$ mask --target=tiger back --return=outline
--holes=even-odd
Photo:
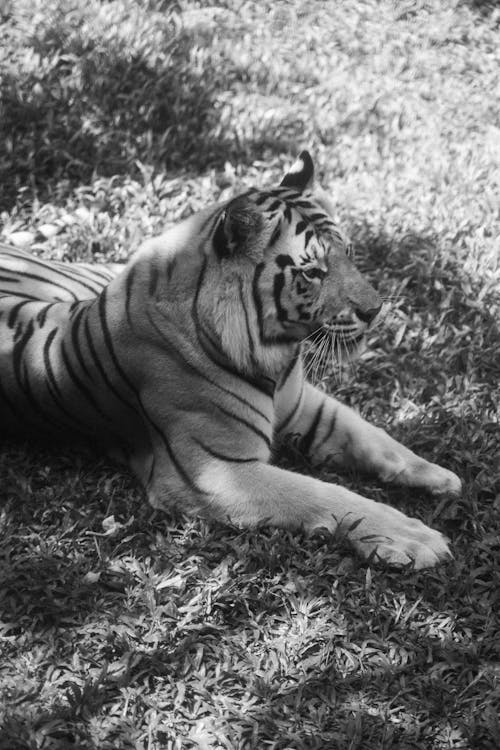
[[[24,250],[0,242],[0,296],[14,296],[21,300],[34,300],[50,302],[61,301],[76,301],[96,296],[124,268],[123,264],[111,263],[98,265],[84,262],[74,263],[44,260]]]

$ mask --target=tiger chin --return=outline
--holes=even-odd
[[[299,436],[299,448],[312,462],[374,473],[386,481],[421,488],[435,495],[460,494],[462,484],[455,474],[418,456],[304,379],[300,343],[317,333],[361,338],[380,310],[381,298],[353,264],[347,243],[334,221],[332,206],[324,192],[314,186],[313,162],[304,151],[278,187],[266,190],[252,189],[228,201],[199,212],[161,236],[146,241],[124,269],[76,264],[49,263],[13,248],[0,246],[0,411],[3,434],[47,434],[54,438],[85,439],[104,444],[111,455],[128,464],[142,483],[153,506],[166,509],[175,507],[250,528],[263,522],[293,529],[341,531],[363,557],[395,565],[432,566],[450,555],[446,540],[439,532],[385,504],[379,503],[339,486],[269,464],[273,448],[289,435]]]

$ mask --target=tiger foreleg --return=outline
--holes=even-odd
[[[352,409],[342,404],[306,383],[303,396],[301,409],[293,423],[289,427],[289,432],[299,435],[299,448],[315,463],[331,463],[376,474],[384,481],[423,488],[435,495],[458,495],[461,491],[461,481],[454,473],[438,465],[421,458],[389,436],[385,431],[370,424]]]
[[[435,530],[389,506],[363,497],[342,487],[259,462],[235,466],[215,461],[206,465],[197,481],[206,490],[205,514],[249,528],[264,523],[292,529],[303,528],[309,532],[322,527],[346,537],[363,557],[373,557],[393,565],[404,565],[413,562],[416,568],[430,567],[449,556],[448,546],[443,536]]]

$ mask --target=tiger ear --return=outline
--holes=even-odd
[[[314,179],[314,165],[311,157],[308,151],[304,150],[299,155],[297,159],[283,179],[280,184],[285,187],[292,187],[297,189],[301,192],[308,188],[312,187]]]
[[[252,250],[256,245],[259,236],[262,231],[263,225],[262,215],[253,204],[248,201],[245,196],[239,196],[225,206],[217,222],[213,236],[213,245],[216,255],[220,258],[227,258],[239,255],[250,255]]]

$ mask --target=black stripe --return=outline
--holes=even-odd
[[[24,392],[21,374],[21,361],[25,349],[34,332],[34,323],[32,319],[30,319],[24,330],[20,329],[18,338],[16,331],[15,341],[12,354],[12,363],[15,377],[19,388]]]
[[[294,204],[302,198],[303,193],[295,187],[291,186],[280,186],[279,188],[275,189],[274,193],[290,201]]]
[[[280,254],[275,257],[275,261],[276,265],[281,269],[279,270],[283,270],[287,267],[290,266],[294,267],[295,263],[294,259],[290,255],[286,254]]]
[[[44,346],[43,351],[43,357],[44,361],[45,369],[49,377],[50,382],[56,394],[60,397],[62,395],[56,380],[52,367],[50,360],[49,351],[52,342],[58,331],[55,327],[47,336]]]
[[[95,365],[97,368],[101,377],[111,391],[125,406],[133,411],[136,411],[135,406],[125,398],[115,386],[109,378],[94,344],[93,338],[90,329],[88,313],[85,322],[85,333],[87,345]]]
[[[81,301],[77,300],[69,304],[68,312],[68,316],[70,321],[74,318],[76,314],[80,309]]]
[[[30,382],[29,377],[28,367],[25,359],[22,364],[23,376],[23,385],[24,393],[30,402],[37,413],[43,416],[45,416],[41,406],[36,399]]]
[[[59,261],[44,261],[29,253],[23,252],[22,254],[17,252],[6,253],[17,260],[21,257],[25,258],[26,262],[45,269],[50,274],[54,273],[84,286],[88,286],[78,280],[77,276],[82,277],[89,281],[88,274],[103,276],[108,282],[112,279],[107,279],[100,271],[88,268],[85,264],[80,265],[69,263],[63,263]],[[47,277],[47,283],[58,287],[59,283]],[[96,295],[96,290],[86,287],[95,293]],[[24,275],[22,271],[20,275]],[[98,291],[103,287],[100,287]]]
[[[238,422],[246,427],[264,441],[268,448],[272,447],[271,446],[271,442],[268,436],[262,431],[253,424],[247,420],[217,404],[215,404],[216,408],[221,412],[230,418]]]
[[[240,277],[238,280],[238,288],[240,300],[241,305],[243,309],[245,320],[246,329],[249,346],[250,355],[252,363],[255,367],[255,348],[252,336],[250,325],[249,317],[245,302],[243,290],[243,282]]]
[[[25,305],[30,303],[30,300],[24,300],[19,302],[10,309],[9,315],[7,321],[7,326],[12,329],[17,321],[17,317],[19,312]]]
[[[260,206],[266,202],[269,199],[270,195],[269,193],[262,193],[257,197],[254,199],[255,205]]]
[[[98,430],[92,427],[80,417],[68,410],[63,402],[63,395],[55,377],[50,360],[49,349],[58,329],[53,329],[50,333],[44,346],[44,361],[47,377],[44,383],[55,405],[65,417],[71,428],[88,437],[95,435],[98,440],[103,437]],[[60,347],[63,360],[70,377],[84,393],[87,399],[90,393],[91,397],[90,401],[98,413],[110,422],[110,417],[105,414],[93,398],[90,392],[76,374],[69,360],[63,341]],[[129,445],[123,437],[112,429],[107,428],[108,432],[126,457],[130,455]],[[63,430],[68,429],[67,425],[62,425]],[[53,422],[52,414],[49,419]]]
[[[198,341],[204,353],[211,363],[215,365],[225,372],[242,381],[270,398],[273,397],[275,389],[275,382],[271,379],[264,376],[259,376],[253,377],[238,370],[220,349],[203,327],[197,326]]]
[[[57,262],[57,266],[62,270],[67,269],[70,276],[68,275],[69,278],[73,277],[77,282],[79,278],[83,278],[94,283],[99,286],[96,290],[96,294],[102,291],[103,286],[102,282],[106,282],[106,285],[117,276],[108,269],[103,269],[85,264],[73,264],[71,263],[65,264]]]
[[[274,229],[271,236],[269,241],[269,245],[270,247],[274,245],[277,241],[281,235],[281,224],[279,221],[278,223]]]
[[[283,272],[275,274],[273,286],[273,294],[276,310],[278,322],[283,322],[288,320],[288,314],[286,310],[281,303],[281,294],[283,289],[285,285],[285,276]]]
[[[156,460],[154,452],[151,451],[149,455],[150,455],[151,459],[151,464],[147,480],[146,481],[146,487],[149,487],[152,481],[154,474],[156,464]]]
[[[46,374],[48,379],[45,380],[45,385],[55,404],[59,409],[67,418],[71,425],[75,426],[81,432],[88,435],[88,430],[84,424],[73,414],[68,411],[63,402],[60,389],[55,377],[50,359],[49,350],[53,340],[59,329],[55,328],[48,335],[43,348],[43,358]]]
[[[319,424],[321,420],[325,405],[326,401],[324,399],[320,405],[316,412],[315,416],[309,428],[305,434],[301,437],[299,445],[301,450],[306,456],[308,455],[313,442]]]
[[[150,297],[154,297],[155,296],[159,281],[159,272],[157,268],[150,264],[149,273],[149,288],[148,292]]]
[[[36,274],[23,272],[21,277],[24,279],[29,279],[35,281],[39,281],[46,284],[50,284],[56,286],[60,289],[65,291],[69,293],[73,298],[77,302],[78,298],[72,290],[68,287],[60,283],[55,284],[48,279],[43,277]]]
[[[56,380],[50,359],[49,350],[51,344],[58,329],[53,329],[47,338],[44,348],[44,362],[46,373],[49,379],[44,381],[47,389],[52,398],[55,405],[67,419],[72,428],[87,436],[92,433],[87,424],[74,414],[67,409],[63,401],[63,396]]]
[[[278,199],[278,200],[273,201],[273,203],[269,206],[268,206],[266,210],[271,212],[275,212],[276,211],[281,207],[282,203],[282,201]]]
[[[14,283],[18,284],[21,281],[15,273],[14,274],[14,271],[12,276],[0,276],[0,282]]]
[[[254,303],[256,310],[259,329],[259,335],[261,342],[264,340],[263,319],[263,309],[258,286],[259,279],[264,269],[265,265],[263,262],[256,266],[252,283],[252,288]]]
[[[256,266],[252,285],[253,297],[256,310],[259,328],[259,336],[262,344],[284,344],[297,343],[297,337],[284,333],[270,337],[266,336],[263,329],[263,308],[259,293],[258,282],[265,265],[263,262]],[[276,276],[274,288],[275,295],[280,290],[276,288],[281,284],[276,282]],[[286,318],[281,322],[286,323]],[[283,308],[280,309],[286,314]]]
[[[294,369],[297,362],[300,357],[300,347],[297,347],[287,366],[281,376],[277,386],[278,390],[282,389],[288,378]]]
[[[126,289],[125,310],[127,319],[130,326],[133,331],[133,326],[131,318],[131,309],[130,309],[132,293],[132,288],[136,272],[135,268],[133,266],[129,272],[126,279]]]
[[[224,209],[219,206],[206,218],[199,227],[197,232],[198,236],[202,234],[205,230],[208,225],[213,221],[214,225],[217,220],[218,220],[219,216]],[[213,225],[207,233],[209,236],[213,230]]]
[[[231,254],[230,244],[228,236],[226,232],[226,222],[224,213],[222,213],[220,218],[216,225],[215,230],[212,235],[212,246],[216,255],[220,259],[228,258]]]
[[[66,266],[58,261],[51,264],[27,253],[21,253],[11,252],[6,254],[19,261],[19,257],[24,258],[26,262],[44,269],[50,274],[57,274],[65,278],[80,284],[94,293],[97,291],[87,284],[77,279],[73,274],[73,270],[77,273],[81,269],[72,269],[66,273],[65,268],[71,269],[70,264]],[[66,287],[58,281],[49,277],[45,278],[37,276],[21,271],[18,272],[21,279],[25,277],[44,281],[45,283],[60,287],[71,293],[71,290]]]
[[[36,320],[40,328],[44,326],[47,318],[48,312],[53,305],[58,303],[50,302],[40,309],[39,310],[36,316]]]
[[[203,450],[211,456],[219,460],[235,463],[243,463],[260,462],[261,459],[254,457],[249,458],[245,457],[239,457],[229,456],[225,454],[219,452],[203,443],[202,441],[192,436],[191,435],[191,439]]]
[[[310,229],[306,231],[304,242],[305,243],[305,247],[307,247],[311,240],[314,236],[315,232],[311,229]]]
[[[324,446],[330,439],[336,427],[337,415],[337,411],[332,416],[329,429],[325,435],[317,445],[316,450]]]
[[[76,314],[72,322],[70,332],[72,345],[79,364],[82,370],[90,381],[94,380],[88,368],[83,355],[80,342],[79,331],[82,318],[87,309],[87,306],[82,305]]]
[[[78,375],[72,365],[65,347],[64,342],[61,342],[61,350],[62,358],[69,376],[77,388],[94,409],[105,421],[110,422],[112,417],[105,413],[95,398],[92,392]]]
[[[166,268],[167,282],[170,282],[172,278],[173,273],[177,264],[177,260],[174,256],[167,264]]]
[[[286,418],[278,427],[278,432],[283,432],[293,420],[297,413],[301,405],[304,388],[304,382],[302,382],[301,389],[299,396],[294,405],[294,406]]]
[[[98,313],[105,344],[110,357],[117,372],[133,393],[137,396],[137,390],[135,386],[127,375],[120,363],[115,352],[110,332],[106,318],[106,309],[107,289],[106,287],[97,299],[98,309]]]
[[[70,265],[64,267],[69,269],[67,273],[59,264],[58,267],[52,266],[47,269],[50,273],[56,273],[65,278],[75,282],[76,283],[92,292],[92,296],[94,296],[100,291],[101,287],[98,289],[88,283],[88,276],[84,276],[85,280],[84,282],[78,273],[79,269],[71,269]],[[49,279],[45,280],[52,285],[59,286],[62,288],[66,288],[58,280]]]
[[[13,354],[13,368],[18,388],[31,406],[35,416],[38,416],[44,427],[45,432],[54,432],[54,416],[44,410],[34,393],[29,377],[28,366],[23,357],[25,349],[34,332],[34,324],[32,318],[23,334],[14,347]]]
[[[160,427],[153,422],[144,410],[144,414],[151,426],[160,437],[168,455],[177,472],[186,485],[188,487],[201,495],[207,495],[208,493],[201,489],[187,472],[175,454],[166,435],[163,432]]]
[[[25,259],[30,260],[32,256],[31,253],[25,251],[18,248],[14,248],[12,245],[8,245],[4,243],[0,243],[0,254],[3,255],[14,258],[18,261],[20,257]]]

